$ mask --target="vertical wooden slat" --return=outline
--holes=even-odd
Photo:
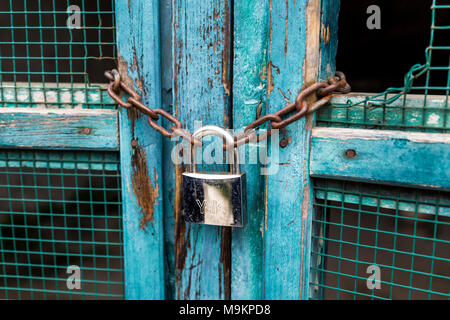
[[[267,176],[267,201],[265,236],[265,259],[264,263],[265,285],[265,299],[291,299],[308,298],[309,278],[309,264],[312,205],[312,188],[308,174],[309,142],[312,120],[310,116],[292,124],[279,134],[291,142],[279,152],[280,167],[276,174]],[[270,31],[268,83],[267,87],[269,98],[269,111],[274,112],[286,104],[284,96],[293,101],[303,85],[313,83],[318,76],[319,64],[320,0],[299,0],[276,1],[270,0]]]
[[[338,21],[340,5],[340,1],[336,0],[322,0],[322,10],[320,40],[320,79],[325,79],[333,75],[336,71],[335,62],[338,40]],[[307,254],[310,259],[310,263],[311,268],[309,278],[311,283],[320,283],[325,280],[325,274],[318,270],[327,264],[321,259],[326,259],[326,257],[314,254]],[[325,236],[324,224],[311,224],[311,245],[308,247],[314,252],[322,252],[325,242],[317,239]],[[308,294],[310,299],[323,299],[323,288],[319,288],[318,286],[310,285]],[[324,208],[316,208],[313,213],[314,218],[319,221],[324,219]]]
[[[163,222],[161,140],[161,135],[152,129],[147,122],[147,117],[134,110],[121,109],[119,115],[123,216],[123,230],[125,267],[125,299],[164,299],[165,295],[164,285]],[[119,56],[119,70],[123,80],[142,95],[143,102],[153,108],[161,106],[159,23],[159,1],[136,0],[132,1],[116,0],[116,19]],[[132,141],[138,142],[132,147]]]
[[[230,23],[230,0],[199,0],[195,1],[173,0],[173,57],[175,66],[174,71],[174,110],[187,129],[193,131],[195,120],[202,120],[204,125],[211,124],[227,127],[230,121],[229,103],[231,90],[230,75],[230,48],[231,44]],[[203,225],[185,224],[181,216],[180,195],[181,168],[177,168],[175,180],[175,261],[175,297],[190,299],[221,299],[230,297],[230,229]]]
[[[265,112],[266,104],[267,60],[269,4],[269,0],[260,0],[256,1],[234,1],[234,50],[233,73],[233,125],[235,129],[241,129],[256,119],[258,108]],[[263,299],[263,275],[262,232],[264,212],[264,184],[265,178],[260,171],[262,166],[255,164],[250,164],[250,159],[259,153],[257,145],[252,143],[242,147],[246,152],[241,154],[241,161],[245,163],[240,169],[247,174],[247,224],[242,228],[234,229],[232,235],[232,276],[231,295],[232,299]]]
[[[170,155],[177,141],[171,141],[171,139],[164,138],[162,142],[163,144],[162,158],[163,164],[163,176],[164,184],[163,188],[164,206],[164,243],[166,267],[165,273],[166,277],[166,299],[174,299],[175,277],[175,252],[174,250],[175,238],[174,234],[175,230],[175,224],[174,205],[180,201],[175,201],[175,175],[177,168],[173,162]],[[171,114],[175,113],[173,106],[173,70],[172,47],[172,0],[160,0],[160,23],[161,45],[161,72],[162,94],[162,107]],[[165,121],[164,128],[170,128],[171,124]]]

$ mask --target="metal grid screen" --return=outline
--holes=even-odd
[[[123,261],[120,204],[120,186],[119,157],[117,153],[81,151],[76,152],[0,150],[0,299],[86,299],[123,298]],[[6,0],[0,2],[0,108],[116,108],[116,104],[107,94],[103,71],[112,68],[116,65],[116,53],[114,0],[50,0],[46,1],[28,0]],[[76,270],[67,269],[70,265],[80,267],[81,288],[69,289],[67,281],[71,275],[76,275]]]
[[[319,179],[315,181],[316,198],[312,240],[315,245],[312,250],[312,287],[318,298],[327,299],[450,299],[450,193],[349,182]],[[373,265],[380,267],[380,288],[367,286],[368,279],[374,272],[367,268]]]
[[[5,0],[0,2],[0,105],[4,107],[99,108],[115,108],[114,102],[110,99],[101,83],[105,83],[104,71],[115,66],[116,48],[114,18],[114,0],[72,0],[62,1],[50,0],[46,1],[28,0]]]
[[[123,298],[123,260],[120,203],[120,188],[119,157],[117,153],[95,152],[85,152],[81,153],[50,151],[28,151],[0,150],[0,299],[86,299]],[[68,266],[78,266],[80,271],[80,289],[68,287],[67,281],[73,284],[76,278],[69,279],[74,273]]]
[[[315,179],[315,211],[313,220],[311,280],[311,298],[326,299],[450,299],[450,193],[445,192],[393,187],[371,184]],[[450,82],[450,24],[443,18],[450,8],[447,1],[430,0],[432,19],[430,44],[426,49],[426,64],[413,66],[405,77],[405,85],[401,88],[391,88],[380,94],[366,97],[357,94],[334,98],[331,106],[320,111],[317,120],[317,126],[327,126],[450,133],[450,109],[449,104]],[[374,282],[367,284],[368,278],[376,272],[370,266],[378,266],[381,278],[380,288],[372,287]],[[448,159],[442,159],[442,165],[448,165]]]
[[[379,94],[367,97],[362,97],[357,95],[346,97],[340,97],[333,100],[331,107],[320,110],[317,117],[317,126],[352,127],[397,130],[402,130],[450,133],[450,109],[449,105],[450,83],[450,21],[448,21],[450,6],[447,0],[430,0],[432,20],[430,42],[425,51],[425,63],[414,65],[405,76],[403,88],[390,88]]]

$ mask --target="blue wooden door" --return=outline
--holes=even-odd
[[[313,117],[304,118],[285,129],[282,138],[291,140],[286,148],[280,150],[280,166],[273,175],[261,175],[261,165],[242,165],[241,170],[247,173],[248,222],[243,229],[186,224],[182,218],[180,194],[182,166],[173,164],[170,154],[175,142],[166,140],[150,128],[145,117],[128,110],[121,110],[119,114],[124,215],[124,232],[126,297],[130,299],[152,298],[223,299],[296,299],[308,297],[308,289],[311,211],[311,188],[308,171],[309,139]],[[249,1],[130,1],[116,0],[116,6],[119,70],[123,79],[143,96],[143,102],[153,107],[160,106],[178,117],[188,130],[193,130],[195,120],[227,128],[242,129],[259,115],[276,111],[286,104],[286,97],[293,99],[303,86],[333,73],[334,66],[335,34],[324,40],[323,24],[334,29],[338,5],[333,1],[296,1],[276,2],[267,0]],[[245,151],[246,158],[262,147],[250,144]],[[278,147],[279,141],[274,141],[274,146]]]
[[[306,299],[323,297],[317,281],[323,271],[323,256],[316,254],[323,244],[323,227],[313,228],[315,200],[337,201],[332,192],[315,192],[310,177],[408,185],[448,190],[448,167],[435,157],[443,152],[448,160],[449,139],[447,135],[359,129],[314,128],[316,115],[310,115],[290,125],[280,132],[278,140],[271,139],[262,144],[248,144],[242,152],[247,159],[265,147],[271,155],[277,154],[276,165],[269,174],[261,174],[262,164],[243,164],[240,169],[247,174],[247,222],[244,228],[217,227],[184,223],[182,215],[181,192],[181,176],[185,166],[172,162],[171,153],[177,141],[170,141],[151,129],[145,116],[135,111],[122,109],[119,114],[125,259],[126,299]],[[337,43],[337,25],[339,1],[328,0],[246,1],[185,0],[133,1],[116,0],[116,8],[119,70],[123,80],[141,94],[144,103],[153,108],[160,107],[178,117],[188,131],[193,131],[196,122],[240,130],[261,115],[275,112],[294,99],[302,88],[334,75]],[[337,119],[351,115],[332,111],[331,116]],[[358,200],[360,206],[367,205],[366,198]],[[407,103],[413,106],[419,102],[410,99]],[[340,200],[355,204],[350,197]],[[167,127],[171,124],[161,120],[160,125]],[[347,97],[333,99],[334,104]]]
[[[168,139],[153,129],[147,117],[135,108],[119,108],[109,93],[103,72],[117,64],[122,82],[137,91],[148,108],[164,110],[178,118],[186,130],[193,132],[198,123],[232,129],[239,133],[254,120],[282,109],[307,87],[335,75],[340,0],[137,0],[81,1],[71,26],[72,10],[62,1],[8,1],[0,4],[0,20],[4,21],[0,51],[0,271],[0,298],[88,299],[93,298],[162,299],[286,299],[361,298],[380,299],[449,298],[450,192],[450,125],[449,26],[442,13],[450,7],[439,0],[431,0],[431,34],[424,64],[414,65],[406,75],[404,88],[392,88],[375,96],[356,93],[332,96],[327,106],[292,123],[266,140],[240,145],[241,171],[246,173],[247,220],[243,228],[190,224],[183,220],[182,173],[188,169],[185,163],[174,162],[181,139]],[[83,287],[77,291],[67,284],[67,273],[75,267],[80,268]],[[369,286],[367,271],[381,269],[381,289]],[[174,124],[162,116],[156,123],[169,130]],[[213,164],[202,169],[216,171],[223,167]],[[436,82],[435,73],[443,74],[444,81]],[[311,94],[306,103],[313,103],[317,97]]]

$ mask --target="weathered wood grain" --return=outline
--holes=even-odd
[[[162,156],[163,166],[163,180],[164,224],[164,244],[166,267],[165,273],[166,279],[166,299],[175,299],[175,214],[175,205],[179,205],[176,192],[176,179],[175,181],[176,172],[179,172],[179,167],[174,164],[170,155],[173,149],[178,142],[165,138],[162,141],[163,147]],[[162,108],[172,114],[176,114],[173,105],[173,63],[172,52],[173,48],[172,43],[172,0],[160,0],[160,7],[161,53],[161,75],[162,97]],[[169,128],[171,124],[165,121],[164,127]]]
[[[269,27],[268,21],[269,15],[269,0],[259,0],[257,1],[238,1],[234,3],[234,50],[233,73],[233,128],[243,130],[248,124],[255,120],[259,110],[263,115],[266,110],[267,58]],[[234,228],[232,235],[232,272],[231,295],[232,299],[263,299],[263,247],[262,232],[264,217],[264,184],[265,178],[261,173],[261,166],[256,163],[250,163],[250,159],[255,159],[261,148],[265,148],[266,142],[260,144],[251,143],[240,148],[241,159],[246,163],[240,169],[247,174],[247,224],[242,228]]]
[[[231,92],[230,61],[231,36],[230,29],[231,9],[229,0],[215,1],[211,0],[197,1],[188,1],[172,0],[173,32],[174,88],[174,112],[191,132],[194,128],[194,121],[202,121],[204,125],[217,125],[223,127],[230,127],[230,98]],[[182,169],[178,167],[176,172],[175,199],[174,209],[175,213],[175,297],[182,299],[221,299],[230,297],[230,241],[231,229],[204,225],[186,224],[183,219],[180,204],[180,185]]]
[[[165,299],[164,242],[162,184],[162,136],[150,127],[145,116],[135,110],[120,109],[119,117],[123,215],[124,264],[125,276],[125,298],[130,299]],[[143,0],[129,1],[116,0],[116,19],[119,56],[119,69],[122,79],[141,94],[144,103],[153,108],[161,106],[160,47],[159,30],[159,1],[147,1]]]
[[[320,71],[319,79],[326,79],[334,75],[336,68],[336,59],[338,40],[338,21],[340,5],[340,1],[328,0],[322,0],[322,7],[321,27],[320,36],[320,61],[319,65]],[[309,279],[303,282],[305,288],[310,283],[318,283],[319,279],[323,279],[321,268],[323,257],[311,254],[311,252],[321,252],[325,242],[319,240],[324,231],[324,224],[313,223],[310,219],[305,230],[311,230],[309,235],[306,238],[306,246],[307,250],[304,256],[303,273]],[[310,285],[309,288],[303,290],[304,294],[303,299],[323,299],[323,287],[315,286]],[[312,213],[313,219],[320,219],[321,210],[314,209]],[[314,123],[316,119],[316,113],[313,116]],[[316,190],[314,190],[314,197],[317,197]]]
[[[118,121],[117,111],[113,110],[86,110],[34,108],[0,108],[0,148],[22,148],[45,149],[57,149],[68,150],[72,149],[95,150],[118,150]]]
[[[312,176],[325,177],[381,183],[413,185],[428,188],[450,190],[450,168],[444,164],[450,160],[450,135],[446,134],[377,130],[337,128],[324,128],[318,127],[313,129],[311,152],[310,172]],[[355,156],[349,155],[346,150],[351,150],[355,151]]]
[[[264,263],[265,299],[297,299],[307,296],[307,275],[304,270],[309,270],[308,262],[304,260],[308,252],[309,232],[306,227],[311,219],[311,188],[308,173],[309,132],[312,125],[311,119],[304,118],[287,127],[280,135],[291,142],[283,149],[279,149],[279,157],[280,165],[277,173],[267,176],[266,220],[264,237],[265,257]],[[286,104],[285,97],[293,101],[304,84],[311,84],[318,77],[320,17],[320,1],[270,1],[270,28],[268,84],[269,112],[275,112]]]

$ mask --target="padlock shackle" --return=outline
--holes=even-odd
[[[226,130],[218,126],[211,125],[207,125],[196,130],[193,134],[193,138],[201,139],[206,136],[211,135],[217,136],[225,140],[226,146],[226,150],[230,164],[230,170],[232,174],[240,174],[239,165],[239,154],[237,148],[234,147],[234,137]],[[191,172],[196,173],[196,146],[192,143],[191,150]]]

